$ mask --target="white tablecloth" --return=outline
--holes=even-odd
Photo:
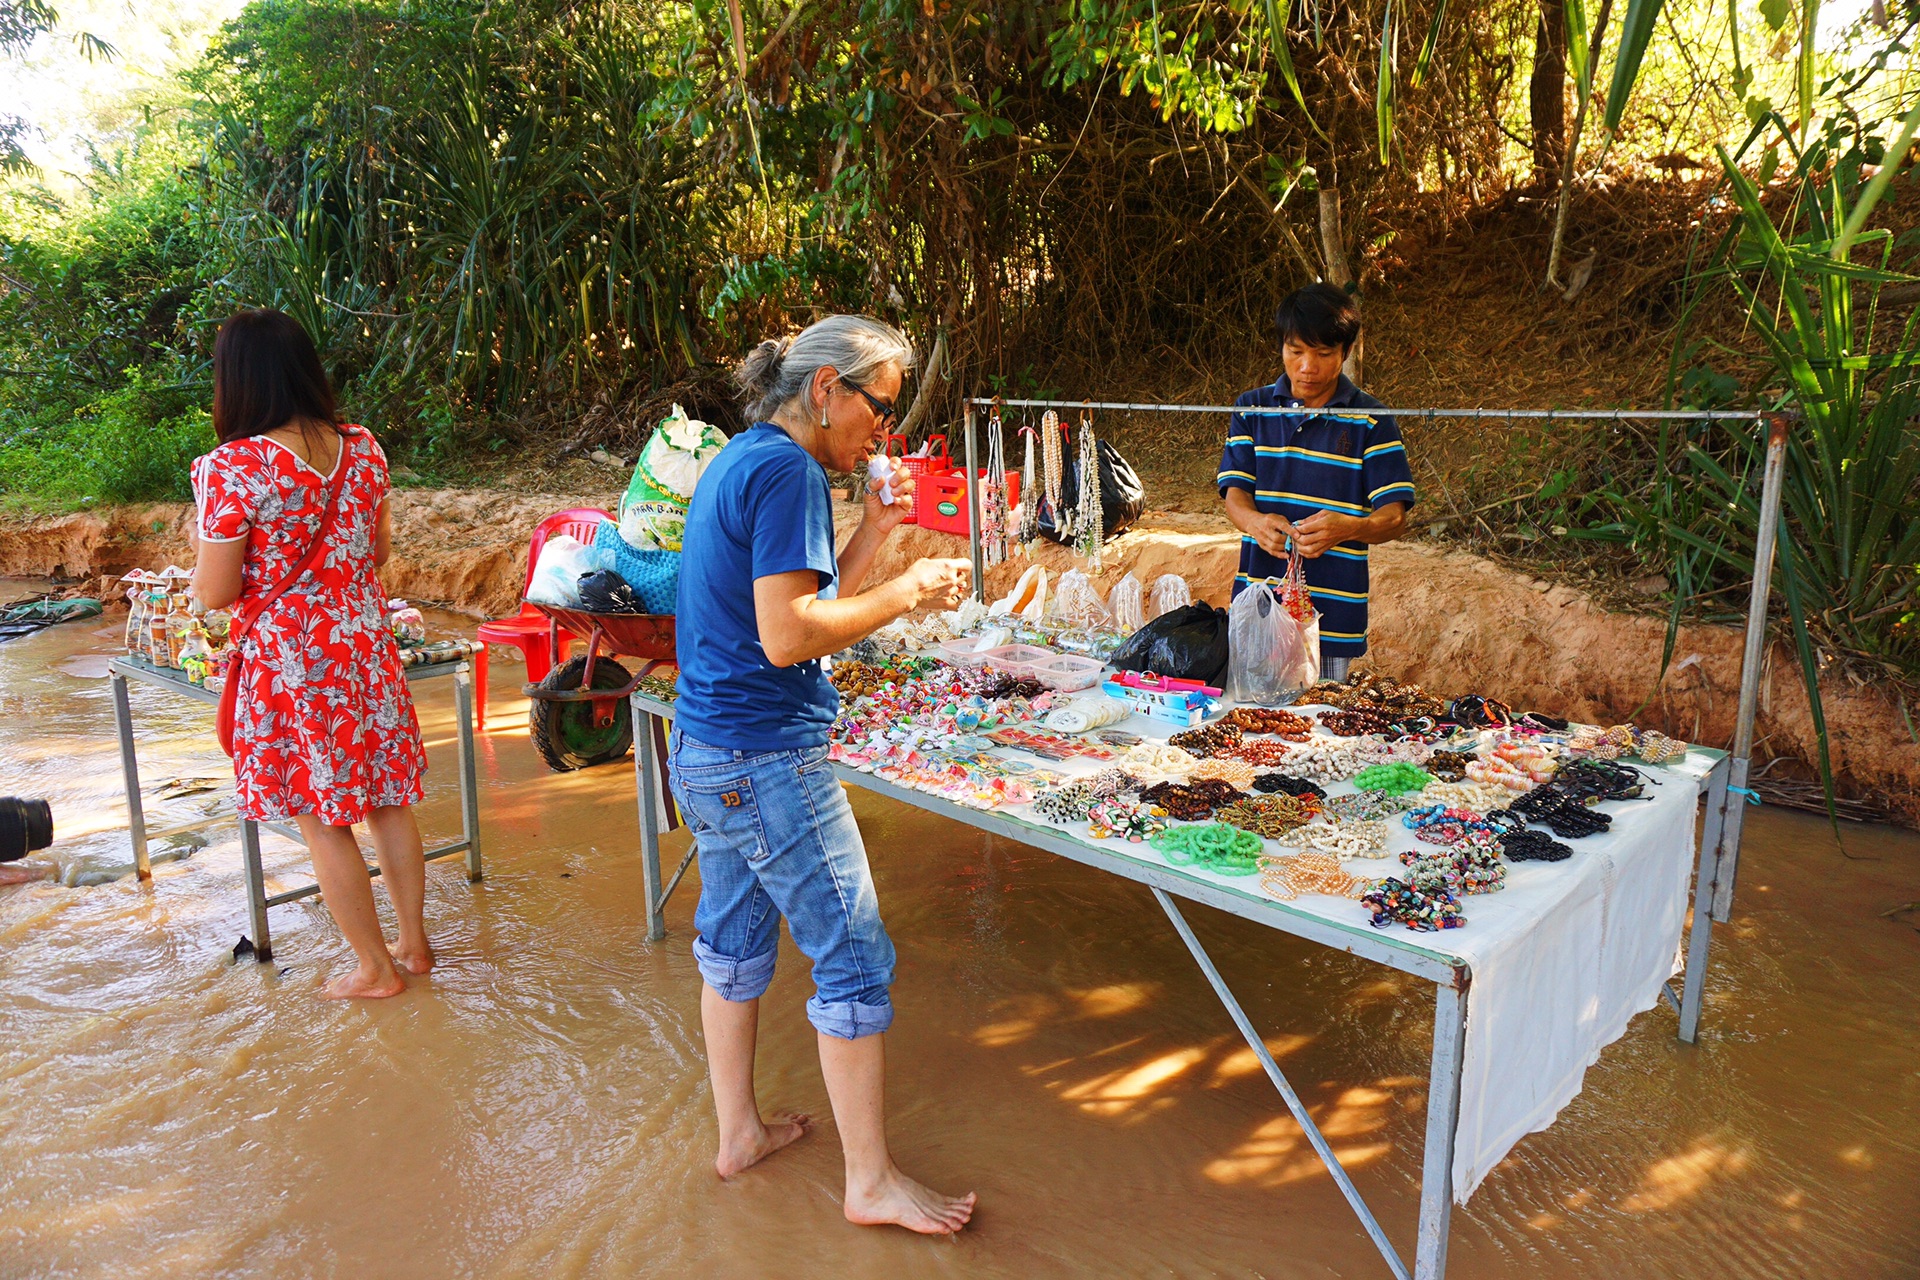
[[[1602,806],[1614,817],[1610,832],[1566,842],[1577,852],[1558,864],[1524,863],[1512,866],[1504,891],[1464,899],[1468,926],[1439,935],[1436,946],[1469,962],[1472,978],[1468,996],[1464,1068],[1453,1172],[1455,1201],[1461,1204],[1522,1136],[1546,1128],[1581,1089],[1584,1073],[1635,1015],[1658,1003],[1661,984],[1676,973],[1694,855],[1695,777],[1672,770],[1650,770],[1664,781],[1652,801],[1619,801]]]
[[[1585,1071],[1636,1015],[1658,1003],[1661,984],[1677,971],[1695,849],[1694,828],[1699,784],[1717,757],[1696,750],[1674,766],[1644,769],[1662,784],[1646,788],[1652,798],[1606,802],[1601,809],[1614,818],[1609,832],[1567,841],[1575,853],[1562,863],[1513,863],[1502,891],[1463,898],[1466,927],[1416,935],[1395,924],[1389,931],[1470,966],[1463,1076],[1453,1174],[1455,1201],[1463,1204],[1487,1174],[1523,1136],[1546,1127],[1580,1090]],[[1308,894],[1289,905],[1350,926],[1368,918],[1358,901]],[[1078,836],[1093,848],[1168,866],[1150,845],[1090,839],[1085,822],[1052,829]],[[1197,867],[1180,867],[1229,890],[1267,901],[1256,878],[1221,876]],[[1346,871],[1375,879],[1403,870],[1397,858],[1347,860]],[[1422,847],[1396,818],[1389,821],[1391,853]],[[1130,731],[1164,740],[1170,726],[1136,716],[1123,724]],[[1107,764],[1078,760],[1049,767],[1074,776],[1090,776]],[[1048,827],[1021,805],[1002,812]],[[1333,794],[1355,790],[1349,782],[1328,787]],[[1286,852],[1268,841],[1268,853]]]

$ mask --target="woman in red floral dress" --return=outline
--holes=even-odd
[[[426,763],[420,732],[376,573],[390,553],[389,476],[383,451],[363,427],[339,424],[332,390],[308,334],[283,312],[257,310],[238,313],[223,326],[215,343],[213,421],[221,445],[194,463],[192,475],[199,513],[194,592],[207,607],[249,611],[286,579],[318,535],[322,542],[305,572],[262,611],[245,640],[232,739],[239,811],[252,820],[296,820],[310,851],[325,903],[356,954],[358,967],[325,986],[326,997],[383,997],[406,989],[400,970],[424,975],[434,962],[423,924],[424,860],[412,806],[420,800]],[[398,925],[398,943],[386,946],[364,862],[351,825],[366,821]],[[334,480],[340,488],[331,517],[320,527]]]

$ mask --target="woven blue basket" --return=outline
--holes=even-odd
[[[675,611],[681,556],[678,552],[634,549],[620,537],[618,527],[613,521],[603,520],[597,527],[594,544],[595,558],[625,579],[649,614],[672,615]]]

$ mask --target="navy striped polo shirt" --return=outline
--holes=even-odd
[[[1281,514],[1296,523],[1322,509],[1363,517],[1392,502],[1415,503],[1415,493],[1402,440],[1393,417],[1368,413],[1383,406],[1342,375],[1327,408],[1349,409],[1353,412],[1306,415],[1231,415],[1217,480],[1222,496],[1232,487],[1252,493],[1257,510]],[[1319,613],[1323,655],[1352,659],[1366,653],[1369,581],[1367,544],[1350,540],[1304,562],[1304,576]],[[1243,535],[1239,570],[1232,590],[1236,596],[1250,581],[1284,582],[1288,562],[1265,552],[1252,537]],[[1242,393],[1235,405],[1267,408],[1300,406],[1284,373],[1275,384]]]

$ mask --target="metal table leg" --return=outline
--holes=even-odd
[[[474,674],[471,665],[463,665],[454,675],[458,726],[457,742],[458,746],[461,804],[467,877],[471,883],[481,882],[483,875],[477,789],[474,704]]]
[[[1415,1280],[1442,1280],[1446,1267],[1453,1193],[1452,1174],[1464,1060],[1464,1037],[1468,978],[1464,969],[1457,971],[1455,985],[1437,984],[1433,1053],[1431,1063],[1420,1216],[1415,1259]]]
[[[152,876],[131,715],[127,678],[115,672],[110,676],[126,797],[129,815],[129,827],[137,876],[140,881],[150,881]]]
[[[1445,1092],[1438,1082],[1450,1077],[1451,1089],[1443,1118],[1437,1102],[1430,1103],[1427,1148],[1427,1170],[1424,1178],[1418,1280],[1437,1280],[1444,1269],[1450,1168],[1461,1065],[1459,1050],[1461,1024],[1457,992],[1441,987],[1441,1024],[1436,1028],[1435,1099]],[[1226,984],[1171,897],[1155,885],[1153,893],[1282,1098],[1397,1280],[1409,1280],[1409,1271],[1303,1103],[1274,1060],[1264,1042]],[[1437,1255],[1431,1255],[1428,1246],[1429,1217],[1427,1200],[1434,1180],[1433,1159],[1437,1142],[1444,1145],[1441,1206],[1438,1221]],[[1450,1074],[1443,1077],[1440,1028],[1446,1025],[1447,995],[1455,997]],[[1439,1270],[1431,1269],[1432,1256],[1437,1256]]]
[[[259,831],[258,824],[243,818],[240,825],[243,857],[243,872],[248,901],[249,921],[256,960],[263,963],[272,961],[272,948]]]
[[[1708,965],[1715,889],[1719,879],[1720,851],[1730,794],[1730,757],[1719,760],[1710,774],[1698,856],[1682,996],[1679,1005],[1679,1039],[1688,1044],[1696,1043],[1702,1008],[1704,982]]]
[[[641,843],[643,883],[648,924],[647,940],[651,942],[664,939],[666,932],[664,921],[665,895],[663,891],[659,844],[656,768],[657,757],[654,738],[654,715],[640,706],[636,698],[630,698],[631,719],[635,740],[635,762]]]

